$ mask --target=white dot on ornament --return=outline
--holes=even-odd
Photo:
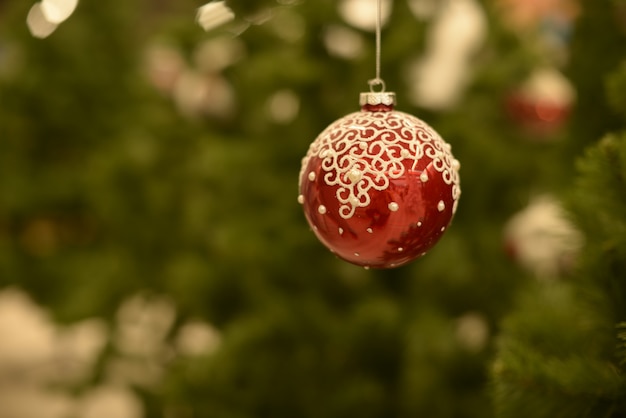
[[[305,200],[304,201],[304,197],[303,195],[299,195],[297,199],[300,204],[303,204]]]
[[[368,146],[366,142],[360,142],[359,147],[364,150],[367,149]]]
[[[318,212],[323,215],[327,213],[327,209],[324,205],[320,205],[318,208]]]
[[[343,228],[339,228],[338,230],[340,235],[342,235],[344,231]]]
[[[359,199],[357,197],[353,196],[350,199],[350,201],[353,206],[357,206],[359,202]]]
[[[461,164],[459,160],[455,159],[452,162],[452,167],[453,169],[458,171],[461,167]]]
[[[349,174],[349,176],[350,180],[354,183],[358,182],[362,177],[362,172],[356,169],[352,169]]]
[[[410,156],[410,152],[406,149],[402,149],[401,154],[402,157],[406,158]]]
[[[389,203],[388,207],[390,211],[395,212],[399,210],[399,206],[398,203],[394,202],[390,202],[392,203]]]
[[[366,231],[371,234],[373,233],[373,232],[372,228],[367,228]]]
[[[423,226],[422,225],[422,222],[418,222],[417,225],[419,227]]]
[[[364,266],[365,271],[366,270],[370,270],[370,266]]]
[[[426,183],[429,179],[428,175],[426,171],[423,171],[420,176],[420,180],[425,183],[425,181]]]
[[[311,171],[308,176],[308,177],[310,181],[314,181],[316,177],[316,176],[315,172]]]
[[[443,212],[445,209],[445,205],[444,201],[439,201],[437,208],[439,212]]]
[[[445,226],[441,228],[441,232],[444,232],[446,228],[445,227]]]
[[[357,252],[356,252],[353,254],[357,257],[358,257],[361,255]]]
[[[401,247],[399,247],[398,250],[398,252],[402,252],[405,250]]]

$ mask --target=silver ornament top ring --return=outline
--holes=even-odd
[[[385,91],[386,87],[385,82],[380,78],[375,78],[370,80],[369,79],[368,83],[370,87],[370,92],[375,93],[381,93]],[[380,86],[380,91],[375,91],[375,86]]]

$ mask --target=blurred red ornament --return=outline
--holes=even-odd
[[[361,111],[350,114],[329,125],[311,145],[302,163],[299,181],[299,201],[303,206],[307,220],[320,241],[338,256],[348,262],[369,268],[391,268],[403,265],[421,256],[438,242],[453,218],[461,192],[458,172],[460,165],[451,153],[451,147],[426,123],[414,116],[394,110],[395,93],[361,93]]]
[[[556,70],[548,69],[542,69],[533,73],[529,79],[518,88],[512,91],[506,99],[507,112],[516,123],[529,132],[544,137],[555,133],[567,122],[575,99],[575,92],[569,81]]]
[[[508,112],[516,123],[532,133],[544,136],[553,134],[563,126],[569,117],[572,106],[547,100],[537,100],[531,97],[526,96],[518,91],[514,91],[507,98],[506,104]]]

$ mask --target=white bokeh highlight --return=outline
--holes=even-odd
[[[218,1],[214,2],[211,2],[199,8],[196,17],[197,23],[207,32],[234,20],[235,16],[234,12],[227,6],[224,1]]]
[[[376,30],[377,22],[377,1],[373,0],[341,0],[338,5],[338,10],[341,17],[350,25],[358,29],[372,32]],[[388,21],[392,11],[392,2],[389,0],[382,0],[381,7],[381,23],[383,27]]]
[[[41,10],[47,21],[54,23],[59,24],[68,19],[75,10],[78,4],[78,0],[41,0]]]
[[[362,55],[365,43],[362,35],[354,30],[342,25],[330,25],[325,28],[323,35],[324,44],[330,55],[347,60],[355,59]]]
[[[295,119],[299,113],[300,107],[300,100],[293,90],[284,89],[276,92],[269,98],[267,105],[268,110],[271,117],[276,123],[283,124],[289,123]]]
[[[32,36],[41,39],[45,38],[49,36],[57,29],[58,25],[47,20],[43,12],[41,7],[41,3],[35,3],[31,8],[27,16],[26,21],[27,26]]]

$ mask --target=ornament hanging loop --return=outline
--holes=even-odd
[[[386,87],[385,83],[382,79],[377,77],[368,81],[368,84],[370,88],[370,92],[375,93],[381,93],[385,92]],[[376,91],[376,87],[380,87],[378,91]]]

